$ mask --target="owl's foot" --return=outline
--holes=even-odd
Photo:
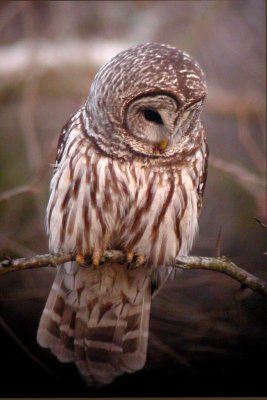
[[[90,257],[80,254],[78,254],[75,259],[78,264],[82,267],[87,267],[91,264],[91,260]]]
[[[133,269],[138,268],[144,265],[146,261],[146,260],[145,256],[141,255],[137,256],[135,256],[133,252],[127,252],[127,255],[128,269]]]
[[[141,255],[139,256],[138,256],[136,261],[135,264],[136,267],[139,267],[144,265],[146,261],[145,256]]]
[[[131,251],[127,251],[126,254],[127,261],[128,263],[132,263],[134,257],[134,253]]]
[[[101,260],[103,254],[99,251],[94,251],[93,255],[92,262],[95,268],[98,268],[100,264],[100,260]]]
[[[97,249],[97,250],[95,249],[92,257],[81,254],[78,254],[76,257],[76,262],[82,267],[87,267],[93,264],[94,267],[98,268],[100,264],[101,259],[103,255],[103,253]]]

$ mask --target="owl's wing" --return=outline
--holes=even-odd
[[[57,149],[56,164],[56,165],[60,163],[66,144],[68,140],[69,136],[73,129],[77,128],[80,122],[80,118],[82,110],[82,109],[76,113],[70,116],[69,118],[65,124],[62,128],[59,137]]]
[[[201,207],[202,209],[203,199],[206,184],[208,169],[208,160],[209,150],[206,137],[205,138],[205,134],[204,137],[202,145],[202,150],[203,160],[200,167],[199,176],[199,183],[197,188],[198,200],[197,205],[198,209],[198,213],[200,213]]]

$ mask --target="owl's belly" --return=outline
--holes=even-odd
[[[172,262],[179,255],[187,255],[192,246],[194,237],[198,227],[197,216],[197,196],[190,177],[185,171],[182,172],[169,170],[163,172],[150,170],[151,172],[140,178],[140,185],[135,188],[135,193],[129,211],[126,215],[118,234],[120,240],[124,247],[135,254],[144,256],[148,262],[154,265],[161,265]]]
[[[132,252],[137,255],[143,255],[150,264],[157,265],[171,263],[178,254],[186,255],[191,247],[197,227],[197,200],[192,181],[186,170],[161,169],[144,168],[137,163],[133,164],[119,162],[106,157],[102,157],[92,152],[90,156],[90,175],[85,167],[88,163],[88,155],[79,154],[74,170],[70,172],[70,165],[63,162],[53,178],[51,195],[47,210],[47,218],[51,251],[77,252],[81,254],[92,255],[96,248],[101,252],[114,245]]]

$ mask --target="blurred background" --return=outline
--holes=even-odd
[[[0,7],[0,256],[21,257],[46,253],[48,249],[44,225],[45,210],[49,194],[49,185],[59,132],[66,121],[84,102],[97,69],[118,52],[138,43],[153,42],[168,43],[188,52],[199,62],[207,76],[209,94],[202,117],[207,133],[210,150],[209,175],[200,222],[200,231],[191,254],[216,256],[216,244],[220,235],[220,252],[248,271],[266,280],[267,231],[255,218],[266,224],[266,5],[264,0],[189,1],[1,1]],[[267,299],[247,289],[241,290],[238,283],[221,274],[204,271],[185,271],[166,284],[153,303],[147,366],[138,373],[118,378],[112,385],[98,390],[86,387],[73,366],[58,363],[48,352],[37,345],[35,337],[39,320],[55,271],[51,267],[40,270],[19,272],[2,276],[0,283],[0,346],[2,364],[0,396],[15,397],[166,396],[266,396],[267,318]]]

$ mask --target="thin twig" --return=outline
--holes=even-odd
[[[222,227],[220,226],[216,242],[216,257],[219,258],[221,257],[221,248],[222,232]]]
[[[18,195],[28,193],[38,194],[40,190],[37,187],[43,179],[47,173],[48,172],[50,172],[51,168],[49,168],[49,162],[54,154],[56,150],[57,138],[55,138],[52,142],[48,155],[44,161],[42,166],[37,175],[33,178],[31,182],[23,185],[18,186],[0,193],[0,202],[6,201]]]
[[[173,359],[177,361],[181,364],[187,366],[188,366],[189,363],[187,359],[183,356],[179,354],[170,346],[158,338],[156,334],[152,333],[154,332],[152,330],[149,334],[150,336],[150,340],[162,351]]]
[[[218,157],[210,156],[209,158],[209,162],[212,166],[230,174],[240,183],[247,187],[253,185],[253,189],[256,188],[264,190],[265,186],[265,182],[264,178],[258,175],[251,172],[243,166],[232,163],[219,158]]]
[[[239,267],[229,260],[224,257],[216,258],[189,256],[181,256],[176,259],[175,265],[169,265],[175,268],[190,269],[202,269],[224,273],[248,288],[259,293],[267,296],[267,283],[258,278]],[[46,254],[44,255],[38,255],[28,258],[23,258],[12,260],[5,260],[0,263],[0,275],[14,271],[29,269],[34,269],[42,267],[51,266],[55,267],[56,266],[63,263],[75,260],[75,254]],[[121,251],[111,250],[105,252],[101,262],[125,262],[125,254]]]
[[[0,246],[5,249],[5,251],[9,250],[16,253],[18,255],[22,256],[31,257],[35,255],[35,254],[32,250],[18,242],[0,234]]]
[[[260,173],[264,174],[265,164],[266,160],[265,159],[264,154],[252,136],[250,131],[249,126],[248,116],[242,112],[237,112],[238,133],[239,139],[243,146],[246,150],[248,154]]]
[[[267,228],[267,224],[263,223],[261,220],[256,217],[253,217],[253,219],[257,221],[262,227]]]
[[[29,3],[28,1],[14,1],[12,2],[6,2],[5,6],[2,6],[1,12],[0,27],[0,32],[2,32],[12,21],[15,17],[23,11],[25,7],[28,7]]]
[[[213,167],[230,175],[235,181],[238,184],[242,187],[255,199],[258,209],[259,215],[265,215],[266,211],[266,183],[264,177],[259,174],[253,173],[244,167],[240,165],[235,164],[217,157],[210,155],[209,160],[209,164]]]
[[[22,185],[5,191],[1,193],[0,194],[0,202],[9,200],[11,198],[21,194],[28,193],[34,193],[38,190],[35,187],[35,182],[32,183],[23,185]]]
[[[29,350],[17,336],[10,327],[0,315],[0,326],[16,343],[30,359],[37,363],[39,366],[55,377],[58,378],[58,376],[44,364]]]

